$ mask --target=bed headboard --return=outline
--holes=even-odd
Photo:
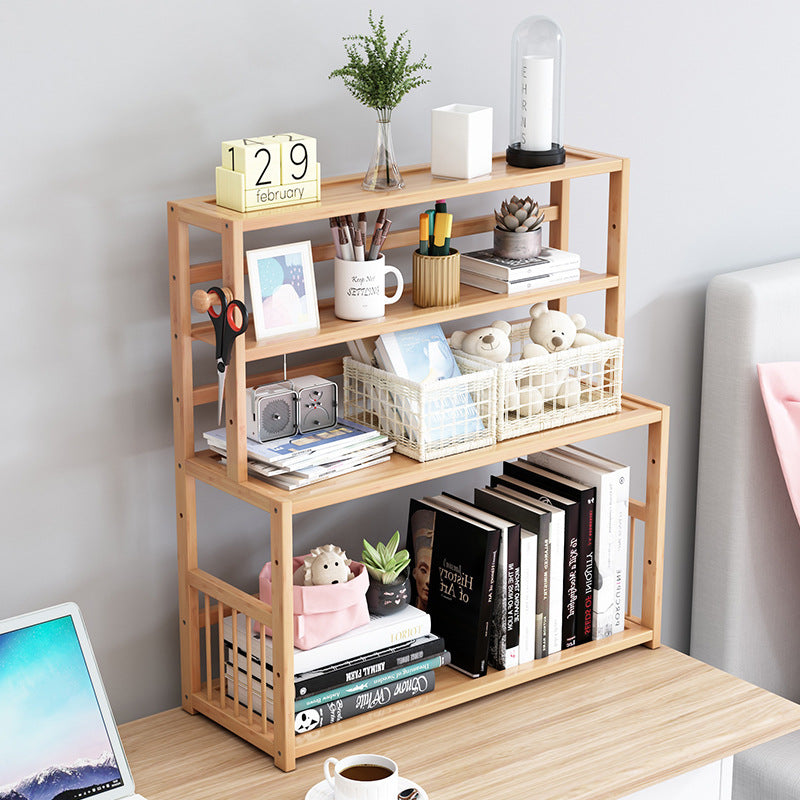
[[[701,416],[691,648],[691,655],[797,702],[800,698],[800,531],[782,475],[758,384],[757,363],[800,360],[800,258],[776,264],[720,275],[711,280],[707,294]]]

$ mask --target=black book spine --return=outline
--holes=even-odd
[[[442,653],[444,649],[444,640],[440,637],[435,637],[409,648],[401,645],[376,653],[369,653],[362,659],[355,659],[329,672],[309,673],[295,677],[295,697],[298,699],[305,696],[315,694],[399,668],[407,666]]]
[[[576,644],[583,644],[592,641],[592,623],[594,576],[594,519],[595,503],[593,497],[587,497],[581,504],[578,558],[579,562],[578,583],[578,595],[580,606],[580,616],[578,622],[576,634]]]
[[[498,530],[493,530],[487,537],[487,554],[484,581],[485,590],[484,597],[480,610],[479,625],[480,637],[476,653],[478,664],[477,675],[482,676],[486,674],[488,666],[488,655],[491,620],[493,612],[494,595],[500,534]]]
[[[295,714],[295,731],[300,734],[315,729],[414,697],[431,692],[435,686],[435,672],[431,670],[420,674],[399,680],[388,685],[367,690],[361,693],[307,709]]]

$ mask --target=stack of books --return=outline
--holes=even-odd
[[[442,638],[430,633],[431,621],[428,614],[411,605],[393,614],[381,617],[371,615],[370,622],[309,650],[294,649],[295,732],[302,733],[378,708],[433,691],[435,683],[434,670],[449,663],[451,658]],[[226,618],[223,625],[226,695],[233,699],[235,690],[240,704],[248,706],[246,630],[244,614],[238,616],[237,652],[239,657],[234,661],[231,617]],[[273,650],[271,637],[265,636],[266,665],[261,663],[261,641],[254,635],[251,646],[252,703],[254,712],[261,715],[265,704],[268,719],[273,721]],[[266,690],[262,698],[262,668]]]
[[[569,445],[504,463],[502,475],[491,476],[489,485],[475,490],[471,501],[444,494],[410,502],[407,546],[416,568],[431,575],[427,591],[412,584],[413,602],[424,606],[431,616],[433,632],[442,636],[452,656],[452,666],[476,678],[486,673],[488,665],[501,670],[623,632],[626,611],[629,467]]]
[[[510,259],[497,256],[491,248],[461,254],[461,283],[477,287],[491,292],[508,294],[531,291],[547,286],[578,280],[580,276],[580,256],[566,251],[544,247],[539,256],[531,259]]]
[[[350,421],[340,420],[333,427],[313,432],[291,436],[262,443],[247,438],[248,472],[278,486],[290,490],[336,476],[387,461],[395,445],[387,436],[373,429]],[[223,427],[203,434],[210,449],[222,455],[226,455],[226,432]]]

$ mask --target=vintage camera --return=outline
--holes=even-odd
[[[338,396],[338,386],[332,382],[317,376],[310,375],[287,381],[282,384],[296,391],[298,410],[298,433],[307,433],[330,427],[336,424],[337,418]]]
[[[297,432],[297,393],[289,387],[279,384],[272,384],[259,387],[247,389],[246,395],[247,413],[247,437],[256,441],[264,442],[293,435]]]
[[[338,400],[336,384],[317,376],[305,376],[295,379],[248,389],[246,394],[247,412],[247,437],[256,441],[264,442],[301,433],[307,433],[331,427],[336,423]]]

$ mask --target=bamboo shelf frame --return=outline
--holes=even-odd
[[[447,458],[420,463],[395,453],[387,463],[289,492],[246,474],[245,388],[282,377],[272,372],[248,371],[248,365],[280,354],[306,351],[380,333],[522,307],[543,300],[564,311],[569,297],[598,291],[605,294],[605,331],[623,337],[629,166],[627,159],[568,147],[565,165],[529,171],[508,166],[502,155],[494,156],[492,174],[473,180],[445,181],[431,177],[428,164],[402,169],[407,188],[399,192],[377,193],[360,190],[361,175],[324,180],[320,202],[247,213],[217,207],[212,196],[167,203],[168,216],[179,584],[183,708],[190,713],[202,713],[273,756],[276,767],[293,771],[298,757],[634,646],[659,647],[663,572],[666,466],[669,411],[661,404],[624,394],[620,413],[513,439]],[[633,617],[629,606],[625,632],[510,670],[491,673],[473,681],[450,670],[439,670],[435,692],[298,736],[293,731],[292,565],[293,517],[297,514],[484,466],[520,455],[639,427],[647,427],[646,498],[631,503],[631,538],[635,521],[643,532],[640,618]],[[192,342],[214,343],[210,323],[192,323],[190,299],[194,284],[218,279],[239,298],[245,297],[245,232],[321,220],[340,214],[409,206],[424,207],[444,194],[448,199],[549,183],[551,200],[545,208],[551,246],[568,249],[571,180],[595,175],[609,175],[606,263],[604,272],[582,271],[578,281],[524,294],[499,295],[462,285],[459,305],[446,308],[415,308],[409,286],[400,302],[388,307],[385,318],[353,323],[335,318],[331,300],[320,303],[320,334],[257,345],[250,331],[236,341],[228,371],[225,401],[228,458],[226,466],[210,451],[195,452],[194,408],[216,400],[216,386],[194,384]],[[198,567],[196,482],[200,480],[263,510],[269,515],[274,604],[270,606]],[[220,629],[225,616],[245,616],[247,631],[260,622],[273,628],[274,724],[254,713],[252,692],[260,682],[248,671],[248,703],[243,707],[220,692],[218,676],[224,672]],[[191,264],[189,232],[193,226],[217,233],[221,240],[221,260]],[[331,376],[342,373],[340,358],[307,363],[289,373]],[[454,237],[492,230],[493,215],[462,220],[454,227]],[[384,249],[415,245],[416,228],[392,232]],[[315,263],[333,257],[333,246],[324,242],[312,248]]]

